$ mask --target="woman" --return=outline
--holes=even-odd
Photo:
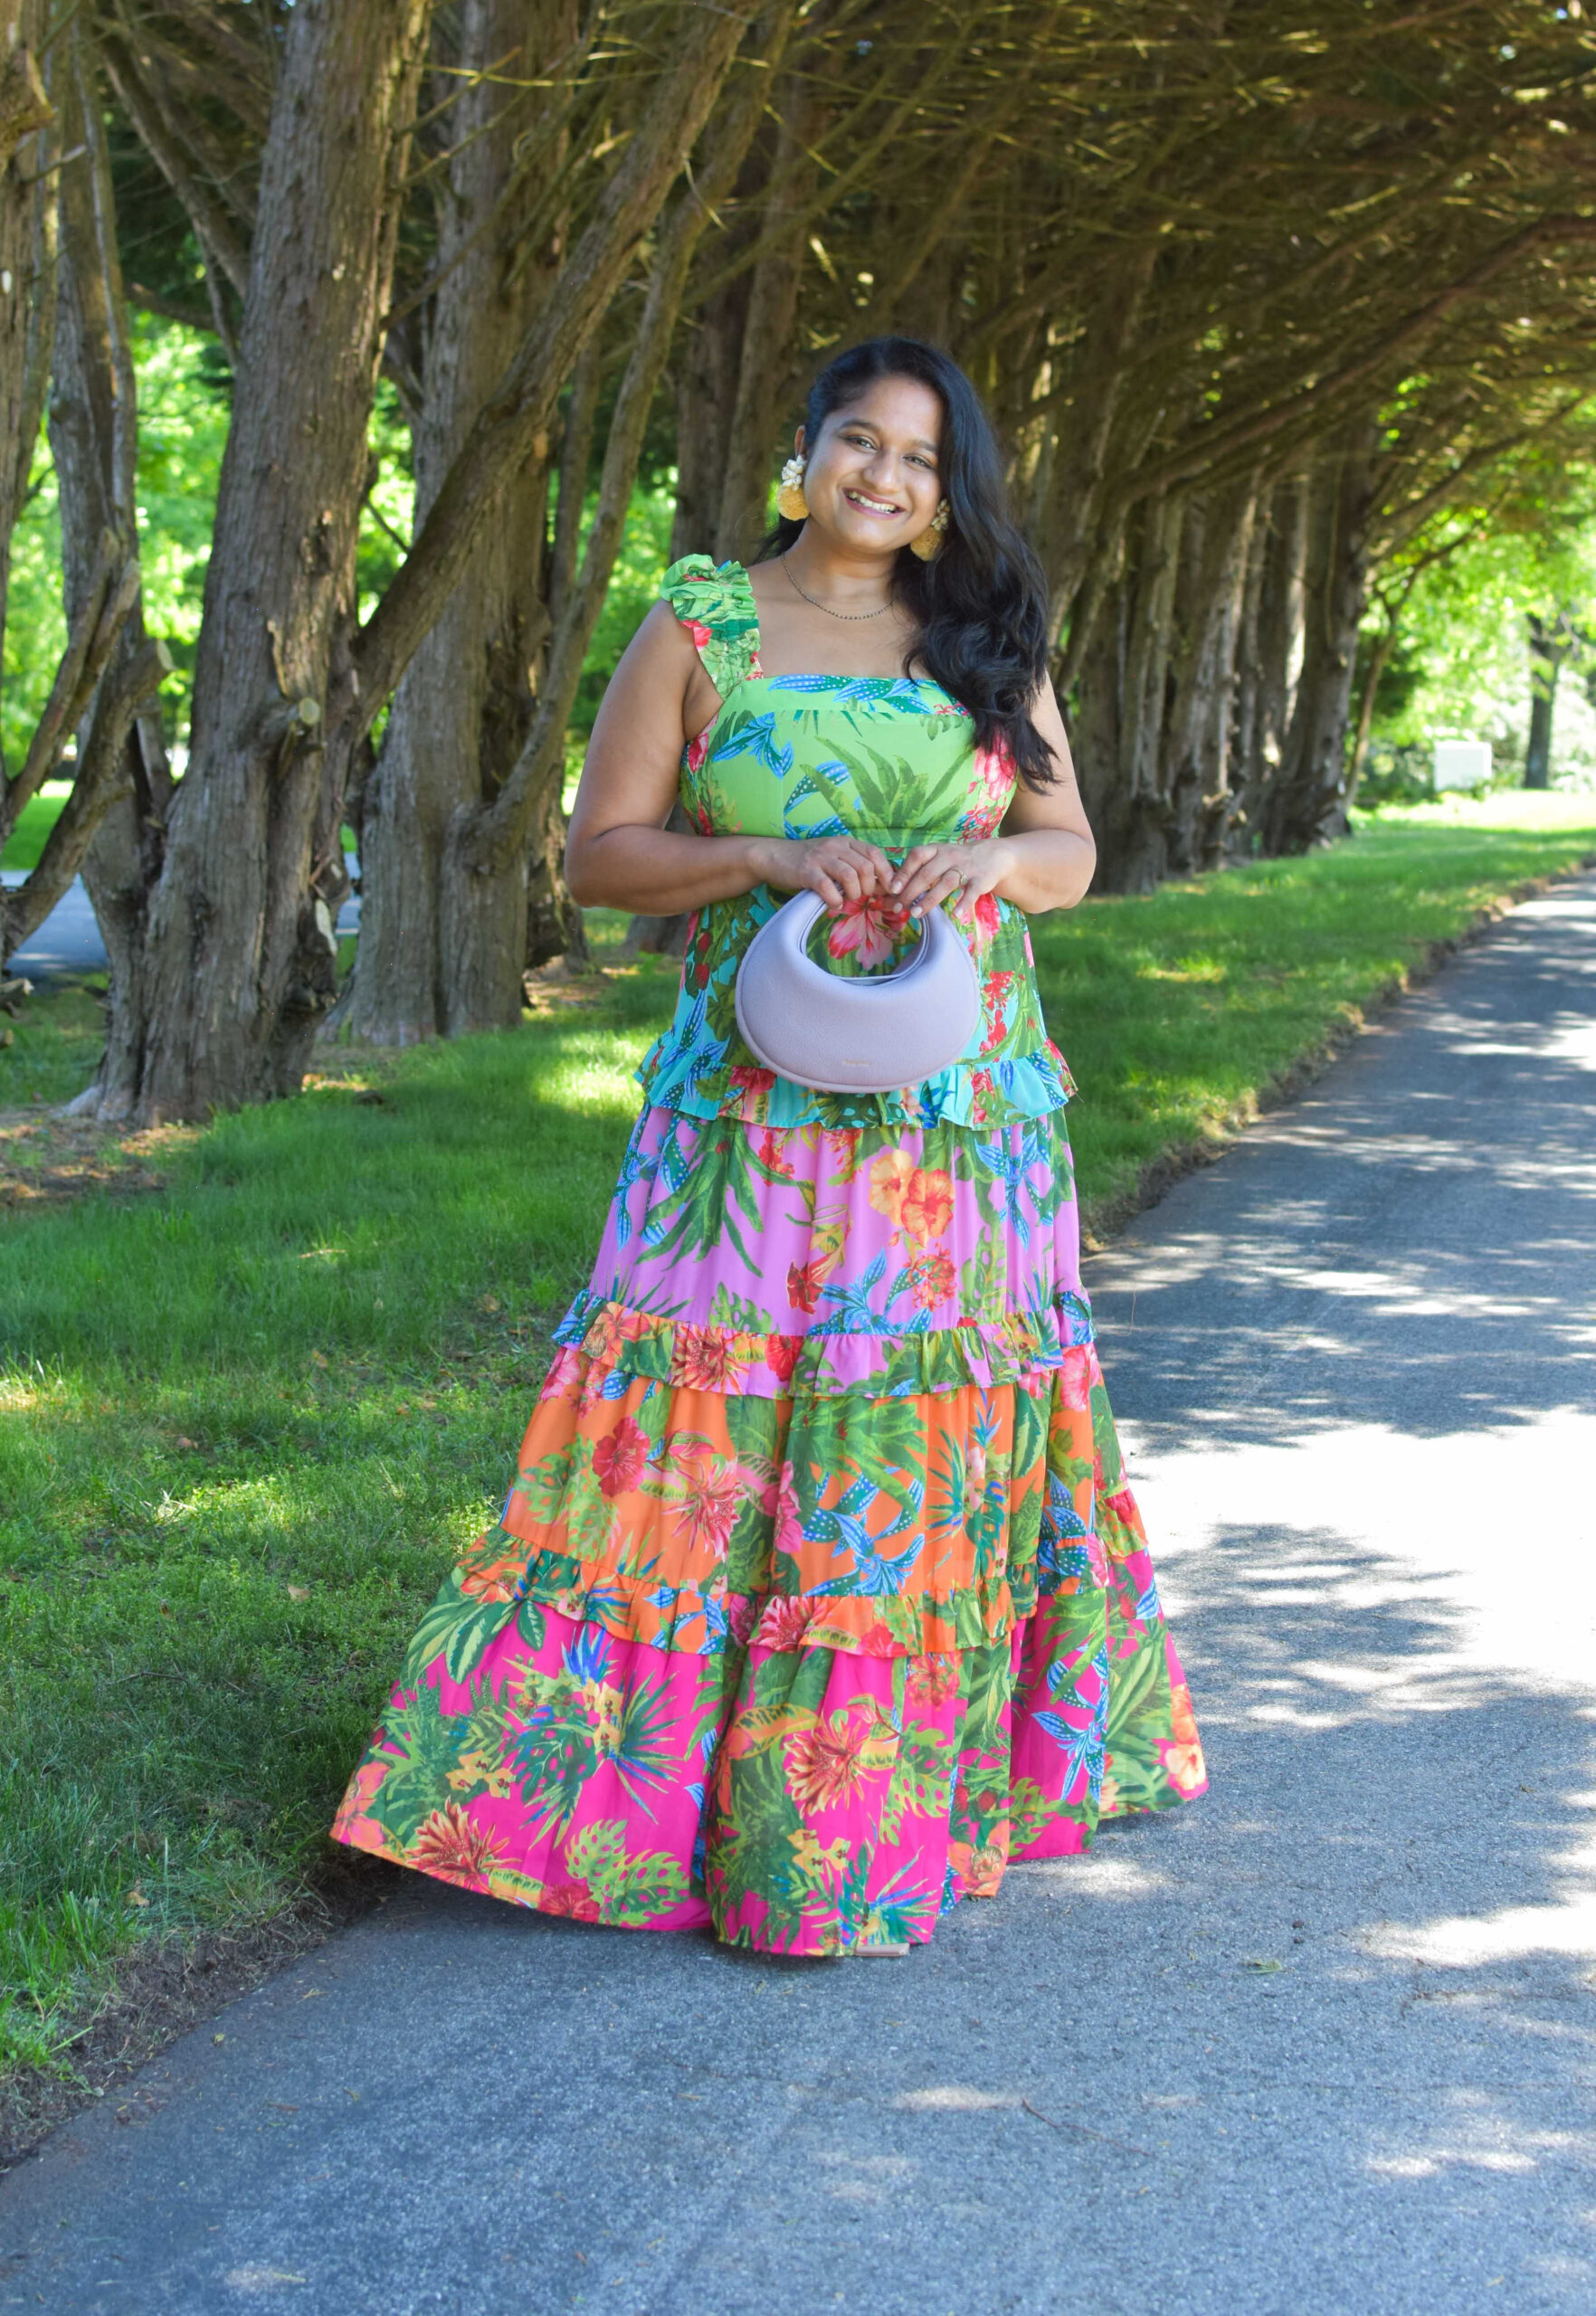
[[[992,429],[964,374],[935,348],[888,337],[841,355],[818,378],[778,501],[784,517],[753,569],[692,555],[676,565],[613,679],[594,728],[569,834],[568,878],[581,903],[693,916],[676,1017],[638,1072],[645,1091],[591,1286],[569,1313],[501,1519],[451,1575],[423,1626],[334,1829],[343,1841],[550,1913],[660,1930],[711,1926],[724,1941],[790,1955],[901,1954],[962,1896],[993,1895],[1010,1860],[1084,1849],[1100,1816],[1166,1807],[1203,1789],[1196,1730],[1121,1464],[1080,1285],[1063,1063],[1042,1028],[1024,916],[1078,901],[1094,857],[1046,664],[1046,593],[1039,566],[1006,517]],[[821,1095],[758,1066],[736,1033],[733,985],[747,942],[787,893],[822,896],[830,965],[854,973],[892,962],[932,908],[952,910],[979,968],[983,1026],[953,1067],[891,1095]],[[679,792],[694,832],[663,828]]]

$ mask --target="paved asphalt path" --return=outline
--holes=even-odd
[[[76,2120],[0,2188],[0,2308],[320,2316],[530,2316],[567,2309],[679,2316],[851,2309],[873,2315],[1424,2316],[1596,2306],[1596,1890],[1591,1488],[1596,1456],[1596,878],[1523,907],[1359,1042],[1311,1094],[1173,1192],[1089,1272],[1109,1367],[1211,1752],[1213,1793],[1190,1811],[1106,1832],[1089,1858],[1014,1870],[995,1903],[964,1907],[906,1962],[783,1965],[676,1939],[557,1923],[422,1882],[171,2050],[123,2101]]]

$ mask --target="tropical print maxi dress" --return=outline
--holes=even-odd
[[[724,1941],[790,1955],[829,1955],[928,1937],[960,1897],[993,1895],[1008,1863],[1083,1850],[1101,1817],[1166,1808],[1204,1789],[1198,1732],[1120,1457],[1079,1277],[1064,1062],[1044,1032],[1023,916],[989,897],[971,927],[984,1024],[956,1065],[890,1096],[821,1096],[758,1067],[736,1033],[734,978],[749,938],[784,898],[763,887],[692,920],[675,1017],[638,1072],[645,1090],[590,1284],[566,1315],[500,1519],[451,1573],[421,1627],[333,1829],[339,1839],[453,1883],[558,1915],[656,1930],[712,1927]],[[930,680],[762,675],[754,598],[743,566],[689,556],[668,573],[663,592],[691,634],[724,705],[683,757],[681,802],[703,832],[857,833],[888,850],[994,831],[1014,792],[1008,763],[975,747],[969,714]],[[830,965],[846,973],[888,963],[907,936],[874,900],[825,922]]]

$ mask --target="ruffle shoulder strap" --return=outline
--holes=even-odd
[[[691,635],[709,678],[724,700],[736,683],[758,673],[759,622],[746,566],[733,560],[717,567],[709,555],[694,554],[676,562],[665,573],[660,593]]]

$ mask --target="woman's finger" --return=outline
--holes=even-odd
[[[896,870],[890,876],[888,890],[901,896],[906,895],[911,882],[921,867],[934,855],[936,848],[921,845],[910,849]]]
[[[941,850],[922,866],[905,892],[905,898],[921,901],[935,888],[937,883],[951,873],[958,874]]]
[[[943,904],[958,887],[957,878],[945,877],[937,880],[915,904],[910,913],[917,916],[926,914]]]

